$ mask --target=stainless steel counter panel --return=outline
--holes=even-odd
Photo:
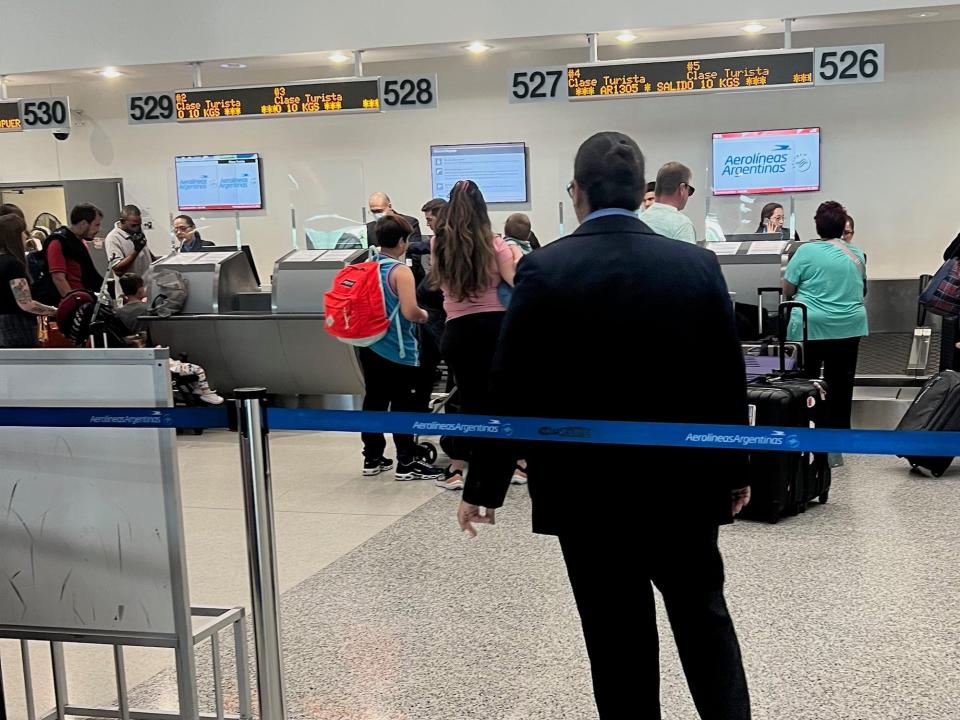
[[[236,294],[243,292],[256,292],[259,288],[247,258],[242,251],[233,252],[210,252],[186,253],[171,255],[155,263],[154,267],[174,270],[183,274],[188,284],[188,298],[182,313],[189,314],[227,313],[234,310]]]
[[[333,279],[342,268],[366,257],[369,252],[364,249],[329,249],[325,250],[300,250],[291,252],[279,259],[274,265],[272,309],[274,313],[313,313],[322,311],[324,294],[332,287]]]
[[[328,335],[324,329],[324,317],[320,314],[250,314],[208,315],[181,315],[168,318],[145,318],[154,343],[171,347],[171,357],[187,352],[190,361],[203,365],[212,385],[227,393],[237,387],[264,386],[270,394],[286,396],[362,395],[364,391],[363,375],[354,349]]]

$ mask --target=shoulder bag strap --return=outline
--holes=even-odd
[[[866,269],[864,264],[860,258],[841,240],[829,240],[828,243],[838,249],[851,259],[860,271],[864,279],[866,279]]]

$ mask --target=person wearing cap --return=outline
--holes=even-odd
[[[592,673],[599,718],[659,718],[660,668],[654,585],[662,595],[691,694],[703,719],[746,720],[751,716],[748,689],[736,633],[724,599],[724,569],[718,545],[719,525],[730,522],[749,500],[748,459],[742,451],[702,449],[694,438],[683,448],[589,445],[594,420],[747,426],[748,412],[744,364],[726,284],[715,253],[653,234],[637,214],[645,189],[643,154],[633,140],[619,132],[603,132],[588,139],[579,149],[568,190],[581,225],[574,233],[528,255],[517,267],[512,298],[503,321],[482,410],[492,417],[556,418],[559,427],[540,420],[540,435],[585,438],[585,442],[482,440],[473,454],[457,519],[468,535],[499,518],[518,457],[526,460],[535,533],[557,536],[580,615]],[[711,348],[711,382],[708,402],[698,382],[663,383],[662,360],[654,353],[628,353],[619,341],[625,332],[635,338],[653,338],[672,351],[672,375],[691,378],[702,375],[702,347]],[[598,393],[593,378],[597,372],[620,381],[615,392]],[[492,582],[496,568],[486,567],[483,578]],[[572,429],[564,418],[583,419]],[[605,492],[613,476],[617,492]]]
[[[697,240],[697,234],[693,222],[683,213],[689,198],[694,195],[695,189],[690,183],[692,175],[689,168],[679,162],[670,162],[663,166],[658,173],[655,188],[655,202],[642,212],[642,221],[657,234],[673,239],[695,244]]]

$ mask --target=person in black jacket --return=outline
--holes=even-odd
[[[526,257],[518,267],[514,293],[503,325],[491,380],[489,413],[506,416],[745,425],[748,421],[745,369],[726,285],[715,254],[696,246],[655,235],[636,215],[645,190],[643,154],[632,139],[617,132],[595,134],[580,147],[569,191],[581,224],[577,231]],[[740,720],[750,717],[748,690],[738,642],[723,594],[724,570],[717,543],[719,525],[730,522],[749,500],[746,456],[740,451],[554,443],[503,442],[487,441],[474,453],[457,519],[462,529],[475,536],[475,524],[493,524],[508,490],[516,457],[527,459],[534,533],[557,535],[580,613],[600,718],[660,718],[658,644],[653,585],[662,593],[690,690],[702,718]]]
[[[960,316],[956,317],[944,317],[942,324],[940,371],[951,369],[960,371]],[[953,258],[960,258],[960,233],[945,251],[943,256],[944,262]]]

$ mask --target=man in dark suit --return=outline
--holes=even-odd
[[[373,218],[371,222],[366,223],[368,246],[377,245],[375,226],[380,217],[392,214],[403,218],[412,227],[412,232],[409,238],[408,243],[422,242],[422,237],[419,222],[415,217],[403,215],[395,211],[388,195],[382,192],[375,192],[368,198],[368,208]]]
[[[569,191],[582,226],[574,233],[526,257],[519,266],[491,380],[490,413],[515,416],[743,425],[748,422],[744,366],[726,285],[713,252],[656,235],[636,215],[645,190],[642,152],[628,136],[609,132],[593,136],[580,147]],[[659,661],[653,585],[661,591],[692,696],[703,719],[744,720],[750,716],[748,692],[738,642],[723,596],[724,570],[717,543],[719,525],[730,522],[748,500],[746,456],[739,451],[553,443],[489,442],[471,465],[458,518],[462,529],[475,535],[474,524],[493,524],[508,489],[516,457],[527,459],[534,532],[558,536],[581,617],[600,718],[659,719]]]

